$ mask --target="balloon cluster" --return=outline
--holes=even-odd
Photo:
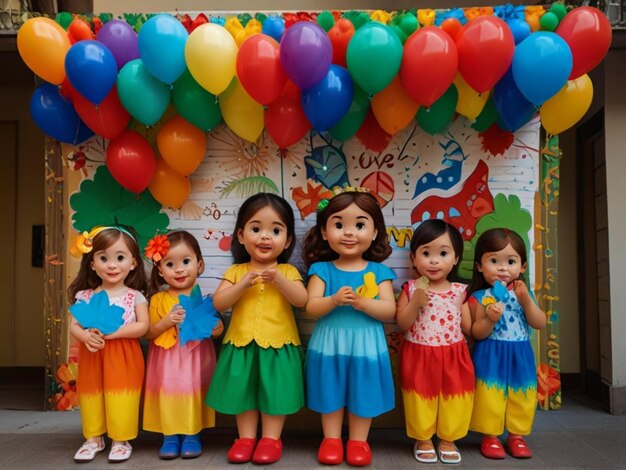
[[[587,73],[602,60],[611,43],[611,26],[600,10],[582,6],[568,12],[562,4],[554,4],[549,11],[508,6],[479,9],[390,13],[379,11],[292,15],[230,18],[220,22],[200,14],[194,21],[161,14],[148,18],[137,34],[127,22],[113,19],[97,26],[95,36],[86,22],[76,18],[64,28],[48,18],[32,18],[18,31],[18,49],[25,63],[47,83],[36,89],[31,101],[31,115],[44,132],[63,142],[79,144],[96,133],[110,140],[105,159],[113,177],[125,188],[138,193],[148,188],[161,204],[178,208],[189,195],[189,176],[203,160],[207,133],[223,120],[242,139],[256,142],[265,127],[281,149],[297,142],[311,129],[330,132],[336,139],[347,140],[362,128],[370,110],[381,130],[392,136],[415,119],[429,133],[443,132],[457,112],[471,120],[479,131],[496,124],[508,131],[520,129],[538,110],[547,132],[557,134],[574,125],[590,107],[593,90]],[[159,125],[156,142],[161,159],[143,135],[129,129],[131,118],[146,126]],[[163,123],[170,102],[179,114]]]

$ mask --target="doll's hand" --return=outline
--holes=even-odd
[[[175,305],[166,316],[165,318],[169,323],[169,327],[176,325],[178,325],[184,321],[186,315],[186,311],[179,305]]]
[[[421,288],[417,288],[413,293],[411,298],[411,302],[418,307],[416,308],[421,308],[428,304],[429,299],[428,292]]]
[[[500,320],[503,312],[503,306],[501,302],[493,304],[488,304],[485,310],[487,317],[491,322],[496,323]]]
[[[86,333],[85,340],[83,341],[88,351],[95,352],[104,348],[105,344],[105,340],[99,330],[95,329],[86,329],[85,332]]]
[[[260,274],[261,282],[266,283],[268,284],[273,282],[278,272],[277,267],[277,265],[275,265],[271,267],[266,269],[262,272]]]
[[[525,283],[521,280],[515,280],[512,284],[513,290],[519,302],[523,304],[530,299],[530,295],[527,287]]]
[[[248,271],[241,280],[240,282],[241,282],[248,287],[251,287],[256,284],[262,282],[262,278],[261,278],[259,273],[251,271]]]
[[[336,293],[331,296],[333,303],[338,306],[348,305],[352,305],[355,299],[356,295],[351,287],[347,286],[343,286],[345,287],[340,288]]]
[[[214,337],[218,337],[223,333],[224,327],[223,322],[220,320],[218,320],[217,325],[213,328],[212,332],[212,336]]]

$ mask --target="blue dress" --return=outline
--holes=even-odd
[[[308,344],[305,368],[307,387],[307,407],[321,413],[331,413],[345,407],[352,414],[366,418],[374,417],[393,409],[395,405],[395,395],[388,349],[382,322],[348,306],[338,306],[325,316],[318,320]],[[377,284],[396,278],[391,268],[371,260],[363,271],[343,271],[334,266],[334,262],[316,262],[310,267],[309,276],[317,275],[325,284],[324,296],[330,296],[342,287],[349,286],[355,290],[364,284],[364,274],[370,272],[374,273]]]

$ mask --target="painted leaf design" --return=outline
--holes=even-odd
[[[92,328],[99,330],[103,335],[111,334],[118,330],[124,323],[123,317],[124,309],[116,305],[110,305],[109,298],[105,290],[92,295],[89,302],[80,300],[68,308],[69,310],[79,324],[85,329]]]
[[[253,176],[234,180],[228,182],[222,191],[221,196],[223,198],[227,198],[232,197],[244,199],[254,194],[262,192],[279,193],[279,190],[275,183],[270,178],[263,176]]]

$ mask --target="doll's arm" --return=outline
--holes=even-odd
[[[513,287],[514,291],[523,309],[527,321],[530,326],[535,329],[540,329],[545,327],[547,320],[545,314],[534,301],[529,292],[525,283],[520,280],[515,280]]]
[[[109,339],[134,338],[139,338],[145,335],[149,328],[149,320],[148,305],[146,301],[135,305],[135,309],[136,321],[132,323],[126,324],[113,333],[105,336],[104,339],[109,340]]]
[[[461,307],[461,328],[462,332],[466,335],[471,335],[472,331],[472,314],[471,314],[469,305],[466,301]]]
[[[145,336],[146,339],[152,339],[156,338],[175,325],[180,323],[184,320],[186,312],[180,305],[175,305],[165,316],[154,323],[151,323],[148,332]]]
[[[291,280],[284,276],[280,271],[276,270],[272,280],[274,284],[280,292],[288,301],[292,305],[296,307],[303,307],[306,305],[308,297],[307,291],[301,280]]]
[[[417,319],[421,308],[428,302],[428,294],[422,289],[416,289],[413,294],[410,301],[404,289],[401,293],[396,306],[396,321],[399,327],[404,331],[410,329]]]
[[[353,303],[354,308],[363,312],[372,317],[381,321],[390,321],[394,319],[396,311],[395,296],[394,298],[393,287],[391,280],[387,280],[379,283],[379,290],[378,299],[367,298],[356,294]]]
[[[213,298],[213,304],[216,310],[221,313],[230,308],[237,302],[248,288],[252,286],[254,282],[259,276],[257,272],[248,271],[241,280],[233,284],[229,280],[223,279],[214,293]]]
[[[308,292],[308,299],[306,303],[305,310],[307,314],[315,318],[319,318],[326,315],[339,305],[339,300],[334,300],[338,293],[331,296],[324,296],[325,284],[317,275],[314,275],[309,278],[307,290]]]
[[[502,310],[500,306],[496,304],[491,304],[486,307],[490,310],[488,315],[486,308],[480,303],[476,303],[475,318],[471,326],[471,331],[472,335],[475,339],[480,340],[487,338],[490,334],[493,328],[498,321],[502,313]]]
[[[78,341],[84,343],[86,347],[91,353],[101,349],[105,346],[105,341],[99,333],[92,329],[84,329],[76,320],[73,316],[71,316],[70,329],[70,335]]]

